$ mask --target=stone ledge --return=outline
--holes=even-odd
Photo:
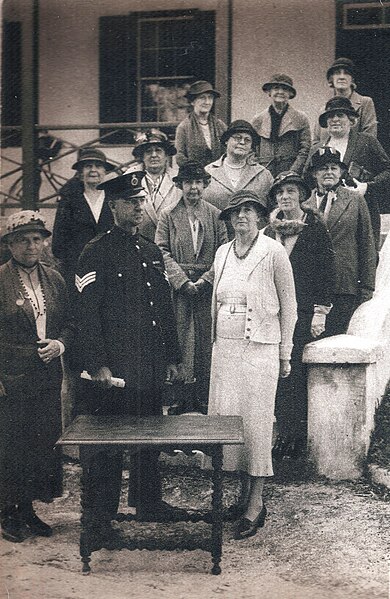
[[[310,343],[305,346],[303,357],[303,362],[309,364],[366,364],[375,363],[383,357],[384,348],[381,344],[373,340],[353,335],[343,334],[318,340]]]

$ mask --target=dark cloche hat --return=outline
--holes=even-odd
[[[213,94],[215,98],[219,98],[221,94],[213,88],[212,84],[207,81],[203,80],[199,80],[191,84],[191,85],[185,95],[188,100],[190,101],[194,100],[195,97],[204,93],[209,93]]]
[[[356,68],[354,63],[350,58],[340,57],[335,60],[332,64],[327,71],[327,80],[331,79],[330,78],[336,70],[343,69],[347,71],[353,78],[355,74],[355,68]]]
[[[146,192],[142,185],[142,181],[145,175],[145,171],[139,170],[108,180],[98,185],[96,189],[103,190],[112,196],[137,197],[146,197]]]
[[[106,157],[104,153],[100,150],[96,148],[81,148],[78,155],[78,159],[72,166],[72,170],[77,170],[82,166],[84,162],[97,161],[102,163],[107,171],[112,171],[116,168],[115,165],[108,162]]]
[[[251,136],[253,141],[253,145],[256,145],[260,143],[260,138],[258,134],[251,124],[244,120],[236,120],[231,123],[227,129],[222,135],[220,139],[221,143],[225,144],[231,136],[237,133],[241,133],[243,132],[247,133]]]
[[[171,179],[176,183],[182,182],[184,180],[191,180],[202,179],[208,182],[211,177],[209,173],[208,174],[200,162],[188,160],[179,167],[178,174]]]
[[[262,89],[265,92],[269,92],[273,86],[284,86],[289,90],[291,99],[296,96],[296,91],[293,86],[293,82],[292,78],[285,74],[276,74],[272,75],[271,80],[263,84]]]
[[[309,169],[312,171],[320,168],[329,163],[333,163],[339,165],[341,168],[346,170],[348,168],[341,160],[341,155],[339,151],[332,147],[326,146],[318,149],[312,156]]]
[[[273,200],[275,196],[277,189],[282,185],[286,184],[293,183],[300,186],[304,191],[305,195],[305,199],[310,198],[311,192],[310,187],[306,184],[303,178],[293,171],[285,171],[278,174],[273,183],[269,191],[269,197]]]
[[[19,232],[23,233],[28,232],[40,232],[45,237],[51,236],[51,232],[46,227],[45,221],[38,211],[27,210],[23,210],[9,216],[6,225],[6,231],[2,237],[2,241],[6,241],[14,234]]]
[[[232,195],[229,199],[228,205],[226,207],[219,215],[219,220],[228,220],[230,217],[231,211],[235,209],[243,204],[250,203],[255,204],[261,211],[265,215],[267,214],[267,210],[266,203],[262,200],[259,197],[255,192],[248,190],[239,190]]]
[[[335,96],[337,97],[332,98],[326,103],[325,110],[319,117],[319,123],[322,128],[327,128],[327,121],[328,117],[337,112],[342,112],[346,114],[354,117],[358,117],[358,114],[354,108],[349,98],[339,96]]]
[[[133,156],[142,161],[143,157],[144,151],[148,148],[153,145],[159,146],[163,148],[168,156],[173,156],[178,152],[174,146],[169,140],[166,134],[159,130],[155,128],[150,128],[152,129],[146,130],[138,135],[135,141],[135,146],[133,150]]]

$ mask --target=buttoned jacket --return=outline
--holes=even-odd
[[[281,120],[279,132],[279,139],[275,142],[271,142],[271,116],[268,108],[255,117],[252,124],[255,129],[261,138],[259,146],[257,150],[260,162],[271,172],[274,177],[281,172],[288,170],[292,170],[300,174],[302,173],[309,151],[311,144],[311,137],[309,121],[306,115],[302,112],[295,109],[289,105]]]
[[[156,241],[162,252],[170,284],[177,291],[183,284],[191,280],[191,264],[196,269],[203,270],[202,278],[212,284],[213,280],[211,269],[216,252],[219,246],[227,241],[226,225],[219,218],[220,211],[209,203],[201,200],[195,210],[195,215],[199,220],[199,229],[196,252],[194,251],[193,242],[187,210],[182,197],[176,204],[162,211],[156,233]],[[200,268],[201,264],[205,268]]]
[[[353,127],[350,131],[347,147],[343,161],[351,171],[351,175],[359,180],[367,183],[367,189],[365,197],[370,214],[374,233],[377,245],[379,245],[380,229],[381,225],[380,220],[380,213],[390,213],[390,160],[380,143],[376,138],[366,134],[360,133]],[[307,168],[310,163],[312,156],[322,144],[318,143],[312,146],[308,159]],[[308,179],[313,184],[314,182],[309,175]],[[325,141],[325,143],[329,140],[329,135]],[[361,170],[363,176],[359,175]]]
[[[280,359],[289,359],[291,354],[293,334],[297,317],[297,306],[292,268],[287,253],[281,244],[266,236],[259,234],[257,241],[245,259],[251,265],[246,287],[247,291],[246,324],[243,338],[254,342],[272,344],[280,344]],[[212,301],[212,340],[215,340],[217,316],[219,307],[217,298],[218,284],[223,272],[228,255],[233,251],[233,241],[220,247],[216,255],[214,265],[214,287]]]
[[[335,279],[334,294],[340,294],[359,295],[359,291],[363,289],[373,291],[375,287],[375,276],[377,255],[370,217],[364,198],[358,192],[339,186],[337,190],[337,198],[332,205],[327,220],[327,225],[332,241],[335,257]],[[303,205],[316,210],[317,206],[316,194],[314,190],[310,197]]]
[[[183,164],[188,160],[194,160],[200,162],[203,166],[220,157],[223,152],[223,147],[219,140],[226,129],[226,125],[222,120],[218,119],[211,113],[208,118],[211,141],[211,149],[207,145],[199,124],[193,112],[192,112],[179,124],[176,130],[175,142],[175,146],[177,150],[176,161],[179,166]]]

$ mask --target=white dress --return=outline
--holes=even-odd
[[[222,415],[238,415],[243,417],[245,442],[244,446],[224,446],[224,470],[242,470],[253,476],[272,476],[272,438],[275,397],[279,372],[279,344],[264,344],[244,339],[244,334],[246,315],[246,289],[250,265],[245,260],[239,260],[230,250],[216,291],[217,295],[218,310],[215,341],[213,345],[211,371],[209,406],[208,413]]]

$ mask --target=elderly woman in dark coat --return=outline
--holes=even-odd
[[[60,395],[62,376],[59,356],[67,349],[75,334],[68,315],[68,302],[64,280],[57,272],[40,262],[45,240],[50,234],[38,212],[24,211],[12,215],[8,220],[7,231],[3,238],[8,244],[13,258],[0,268],[0,501],[2,537],[13,542],[21,542],[30,535],[50,536],[53,530],[36,515],[32,502],[36,500],[49,501],[62,494],[60,457],[53,447],[61,432],[61,404]]]
[[[220,141],[220,137],[226,129],[225,123],[221,120],[216,118],[211,112],[215,99],[220,97],[220,93],[216,91],[209,82],[201,80],[196,82],[191,85],[186,95],[192,107],[192,111],[178,126],[176,131],[175,144],[177,151],[176,162],[180,166],[188,160],[193,160],[199,162],[204,166],[220,157],[223,151]]]
[[[87,243],[100,233],[105,232],[113,226],[113,220],[104,191],[98,190],[97,186],[102,182],[107,174],[115,169],[114,165],[107,161],[105,154],[96,148],[82,148],[79,154],[78,160],[73,164],[72,169],[77,171],[77,176],[69,180],[60,191],[60,198],[56,214],[53,231],[52,248],[54,256],[60,260],[60,270],[68,286],[68,290],[73,290],[75,273],[79,256]]]
[[[310,196],[310,190],[299,175],[291,171],[282,173],[277,177],[270,191],[271,199],[277,203],[277,208],[270,214],[270,224],[265,228],[264,233],[283,244],[289,256],[293,271],[298,309],[298,318],[294,333],[290,377],[279,380],[275,410],[279,433],[273,452],[274,457],[296,457],[305,448],[307,433],[307,392],[306,369],[302,362],[302,355],[305,344],[319,337],[326,329],[326,316],[330,312],[334,280],[334,253],[331,240],[322,217],[316,211],[302,207],[302,202]]]

